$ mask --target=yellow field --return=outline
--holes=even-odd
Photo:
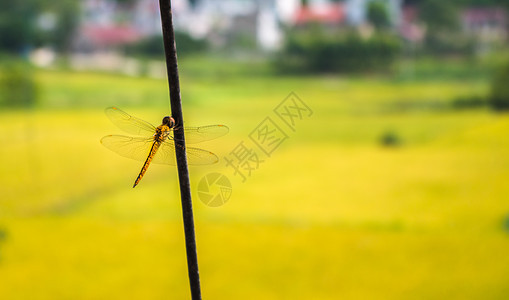
[[[484,110],[451,110],[447,105],[454,97],[485,92],[488,85],[484,81],[392,82],[378,79],[312,78],[235,78],[196,77],[183,73],[182,88],[187,125],[227,124],[231,130],[228,136],[200,145],[224,158],[242,141],[249,142],[249,134],[266,116],[275,116],[271,110],[293,91],[314,110],[312,116],[298,122],[295,132],[288,131],[290,138],[259,166],[244,183],[222,163],[205,167],[191,167],[199,263],[204,299],[505,299],[509,298],[509,116]],[[0,183],[0,229],[7,235],[0,243],[0,299],[188,299],[189,292],[176,168],[153,164],[137,188],[130,188],[142,164],[116,155],[99,144],[102,135],[121,133],[104,115],[103,108],[114,105],[155,124],[168,112],[167,89],[164,81],[95,74],[40,71],[37,78],[42,85],[40,107],[31,111],[0,111]],[[196,184],[208,172],[221,172],[233,182],[233,197],[223,206],[211,209],[197,199]],[[395,132],[401,141],[400,147],[383,147],[378,140],[386,131]],[[422,107],[422,103],[439,103],[444,108]]]

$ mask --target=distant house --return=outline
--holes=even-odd
[[[470,8],[466,9],[461,12],[461,19],[464,31],[468,34],[477,38],[480,43],[491,43],[503,41],[507,39],[508,17],[506,11],[503,9],[495,7],[487,7],[485,8]]]
[[[412,44],[416,44],[422,42],[424,38],[425,34],[425,28],[420,23],[418,19],[418,9],[414,6],[403,6],[401,14],[401,19],[398,26],[398,31],[401,37],[406,41]]]
[[[124,9],[117,5],[116,1],[108,0],[86,0],[82,2],[82,18],[73,43],[74,52],[84,52],[88,53],[100,51],[108,51],[116,48],[122,45],[135,42],[141,39],[143,35],[135,26],[126,22],[122,23],[117,21],[121,16],[125,16],[130,14],[129,10]]]
[[[312,23],[316,23],[323,24],[331,26],[339,26],[346,23],[346,19],[345,6],[341,3],[322,3],[313,5],[302,6],[296,11],[293,20],[293,25],[298,26],[306,25]]]
[[[206,38],[212,44],[218,46],[225,45],[233,40],[252,39],[258,48],[269,50],[277,49],[282,43],[284,26],[301,26],[311,23],[320,23],[335,27],[345,26],[362,27],[367,23],[367,10],[371,1],[385,1],[390,19],[396,27],[401,21],[401,6],[402,0],[346,0],[342,1],[320,0],[308,0],[308,7],[302,7],[301,0],[195,0],[192,6],[189,0],[173,0],[172,5],[175,28],[188,33],[195,38]],[[161,34],[158,2],[150,0],[134,0],[132,4],[119,4],[114,0],[82,0],[83,15],[80,29],[78,33],[76,46],[78,50],[104,49],[118,45],[135,41],[146,36]]]
[[[460,20],[462,27],[463,33],[467,36],[475,38],[479,46],[485,50],[488,48],[486,46],[505,41],[508,37],[508,15],[504,9],[493,7],[483,7],[481,8],[467,8],[460,11]],[[422,25],[418,18],[419,10],[414,6],[403,6],[401,14],[401,19],[398,28],[401,37],[405,40],[412,43],[419,43],[424,39],[425,33],[425,26]]]
[[[87,25],[81,27],[74,42],[75,48],[81,52],[107,51],[108,50],[117,48],[119,46],[132,43],[140,40],[142,37],[141,33],[137,31],[134,27],[118,25],[107,25],[103,26],[93,25]]]
[[[367,16],[369,4],[373,1],[382,1],[386,6],[389,18],[394,27],[399,26],[401,20],[402,8],[402,0],[345,0],[340,2],[327,0],[309,0],[306,7],[299,5],[294,9],[293,16],[293,25],[300,26],[307,23],[318,23],[330,26],[341,26],[345,25],[353,27],[362,27],[368,23]]]
[[[196,0],[194,6],[182,11],[174,13],[174,16],[176,29],[185,31],[195,37],[202,38],[207,38],[212,45],[220,46],[239,38],[248,39],[252,39],[256,45],[263,49],[274,49],[278,47],[281,41],[282,29],[281,31],[277,10],[277,4],[276,0]]]

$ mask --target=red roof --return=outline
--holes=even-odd
[[[318,6],[305,6],[300,8],[296,13],[294,19],[294,23],[298,25],[312,22],[323,23],[339,24],[345,21],[345,13],[343,5],[340,3],[335,3],[333,4],[329,4]]]
[[[141,35],[138,31],[131,27],[125,26],[110,26],[106,27],[100,26],[94,26],[90,25],[83,28],[83,35],[94,44],[102,46],[108,46],[125,44],[134,42],[138,41],[141,37]]]

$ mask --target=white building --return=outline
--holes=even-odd
[[[174,11],[174,22],[177,29],[187,31],[193,36],[199,38],[206,38],[214,45],[220,45],[226,43],[229,37],[233,35],[242,35],[251,36],[256,42],[261,49],[271,50],[279,47],[282,39],[282,32],[279,19],[277,0],[199,0],[193,9],[190,5],[186,9],[179,12]]]
[[[296,15],[301,9],[301,0],[196,0],[196,6],[192,6],[189,0],[172,0],[174,23],[176,29],[187,32],[195,38],[207,38],[212,45],[220,46],[227,44],[229,40],[240,36],[252,38],[260,49],[267,50],[275,50],[281,46],[283,38],[283,26],[294,26]],[[150,0],[136,0],[135,4],[126,11],[126,7],[121,7],[113,0],[84,0],[84,24],[100,26],[113,26],[119,12],[130,19],[129,26],[142,36],[147,36],[161,34],[161,26],[158,1]],[[344,0],[341,4],[340,10],[344,11],[346,23],[353,26],[359,26],[366,23],[368,6],[371,1],[382,1],[387,3],[388,12],[394,26],[397,26],[401,17],[401,10],[402,0]],[[309,0],[309,9],[318,11],[335,7],[330,0]]]

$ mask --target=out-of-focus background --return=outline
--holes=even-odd
[[[173,0],[185,122],[189,125],[227,124],[230,134],[198,145],[219,155],[219,164],[190,168],[203,295],[205,299],[505,299],[509,297],[509,117],[508,1],[501,0],[385,0],[307,0]],[[187,299],[189,292],[176,168],[153,164],[138,187],[131,189],[142,163],[119,156],[99,144],[101,136],[122,132],[104,116],[104,107],[115,106],[156,125],[170,112],[157,0],[21,0],[0,2],[0,299]],[[207,174],[220,173],[231,182],[231,189],[210,186],[210,193],[222,195],[224,203],[201,201],[197,183]]]

